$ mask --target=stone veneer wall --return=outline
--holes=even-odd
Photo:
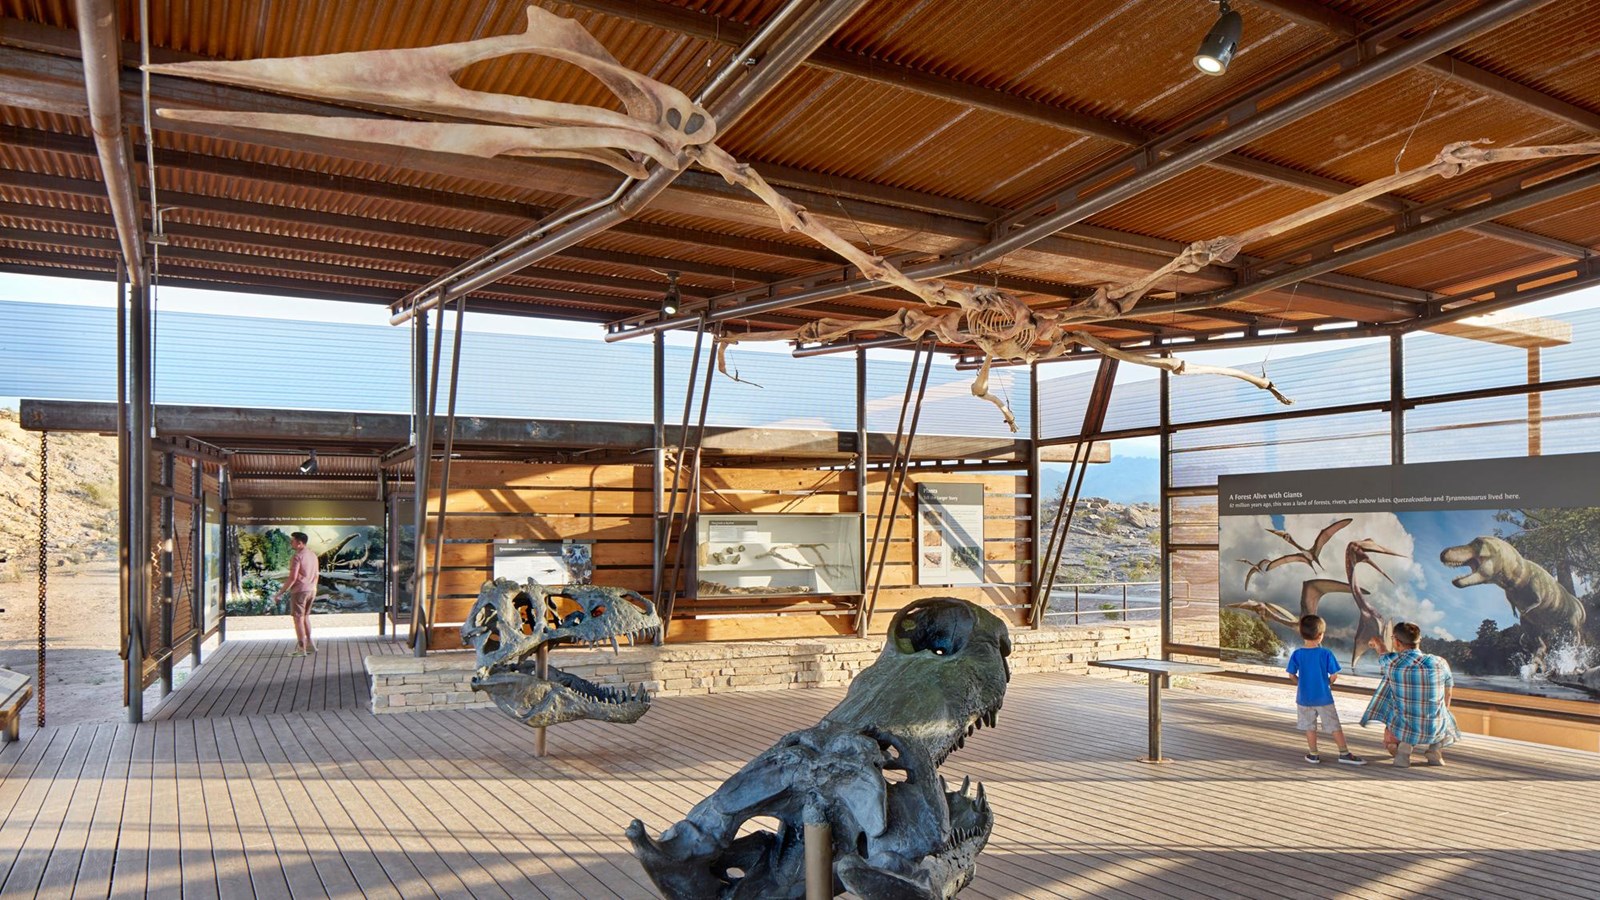
[[[644,684],[655,697],[734,691],[775,690],[843,686],[878,657],[883,638],[856,639],[843,637],[727,643],[711,643],[623,648],[619,654],[608,650],[558,650],[551,658],[560,668],[601,685]],[[384,713],[469,708],[491,705],[486,696],[471,691],[472,653],[457,650],[423,657],[377,655],[366,657],[373,713]],[[1155,624],[1103,625],[1011,630],[1013,649],[1009,662],[1012,673],[1065,672],[1088,674],[1090,660],[1159,656],[1159,633]],[[1096,669],[1095,674],[1122,677],[1108,670]]]

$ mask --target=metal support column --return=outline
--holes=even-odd
[[[873,555],[869,568],[872,584],[855,623],[856,636],[863,638],[868,634],[884,572],[888,564],[899,505],[908,476],[911,458],[936,346],[933,339],[918,342],[908,370],[908,379],[894,441],[894,452],[887,470],[870,548]],[[919,383],[916,371],[920,362],[922,369]],[[909,428],[906,420],[910,412]]]
[[[122,474],[128,493],[127,515],[128,531],[126,544],[129,564],[128,638],[126,664],[128,722],[136,724],[143,721],[143,676],[145,615],[151,594],[149,546],[150,542],[149,481],[152,420],[150,377],[151,372],[150,319],[149,312],[150,290],[147,272],[137,271],[133,277],[129,326],[129,379],[128,452]]]
[[[456,426],[456,409],[466,296],[463,292],[456,300],[456,315],[452,346],[452,356],[447,393],[447,404],[440,471],[439,502],[434,541],[430,588],[428,594],[430,601],[437,596],[443,561],[442,557],[446,536],[450,475]],[[441,307],[438,311],[441,329],[445,310]],[[430,606],[428,620],[430,627],[433,619]],[[436,378],[431,390],[438,391]],[[436,352],[442,352],[442,346]]]
[[[428,314],[422,311],[414,321],[413,374],[413,395],[414,403],[412,445],[414,508],[414,533],[412,543],[413,569],[411,584],[411,642],[416,656],[426,655],[427,637],[424,613],[425,571],[425,544],[428,498],[427,486],[429,458],[431,454],[430,386],[425,378],[430,358],[428,336]]]
[[[192,476],[190,492],[198,501],[189,505],[191,523],[189,556],[190,564],[189,579],[191,599],[190,607],[191,617],[190,625],[193,636],[191,643],[192,666],[197,669],[201,664],[205,630],[204,612],[206,605],[204,552],[200,552],[206,535],[205,522],[206,511],[204,485],[205,464],[197,459],[191,469]]]
[[[1391,443],[1391,464],[1398,465],[1403,464],[1405,456],[1405,411],[1404,370],[1404,343],[1402,334],[1393,334],[1390,338],[1390,421]]]
[[[160,502],[160,543],[155,557],[160,586],[161,648],[163,655],[159,666],[161,698],[165,698],[173,690],[173,667],[174,601],[175,583],[173,578],[176,504],[172,494],[175,487],[175,466],[173,454],[164,451],[161,455],[161,485],[164,489]]]
[[[1065,545],[1070,536],[1071,525],[1096,442],[1090,438],[1103,430],[1106,413],[1110,403],[1119,362],[1113,357],[1102,357],[1094,385],[1087,401],[1079,433],[1049,538],[1045,542],[1039,580],[1045,591],[1035,593],[1031,615],[1035,622],[1042,621],[1048,611],[1049,597],[1055,583]]]
[[[1159,419],[1160,501],[1159,520],[1159,567],[1160,579],[1159,621],[1160,659],[1170,659],[1168,648],[1172,643],[1173,583],[1170,553],[1172,516],[1171,501],[1172,466],[1171,462],[1172,436],[1170,398],[1170,371],[1160,370]],[[1151,759],[1160,760],[1159,733],[1159,677],[1151,673],[1151,716],[1152,736]]]
[[[867,431],[866,397],[868,390],[868,366],[865,348],[859,348],[856,352],[855,376],[856,424],[856,439],[857,451],[855,460],[857,513],[860,520],[858,540],[858,585],[861,590],[857,608],[859,617],[867,601],[866,587],[868,574],[867,562],[868,546],[865,525],[865,516],[868,503],[868,483],[870,459]]]
[[[652,376],[652,561],[651,600],[659,604],[661,599],[667,531],[664,515],[666,454],[665,417],[665,334],[657,333],[653,341]],[[659,645],[664,641],[664,629],[658,629],[653,642]]]
[[[1036,629],[1042,628],[1045,620],[1042,612],[1048,605],[1049,587],[1041,582],[1043,560],[1039,551],[1042,534],[1042,497],[1040,443],[1041,437],[1039,379],[1037,362],[1029,365],[1030,403],[1030,439],[1028,445],[1027,474],[1028,484],[1030,583],[1032,618],[1031,625]]]

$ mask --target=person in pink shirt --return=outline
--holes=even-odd
[[[308,548],[309,536],[299,531],[290,533],[291,546],[294,552],[290,562],[288,577],[274,599],[279,601],[287,592],[291,601],[290,607],[296,633],[297,647],[289,656],[302,657],[317,651],[311,636],[309,618],[319,579],[319,558]]]

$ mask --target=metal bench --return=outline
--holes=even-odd
[[[32,697],[33,691],[30,677],[8,670],[0,669],[0,729],[4,729],[0,744],[18,740],[20,733],[21,712]]]

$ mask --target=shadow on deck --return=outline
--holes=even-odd
[[[835,689],[664,698],[635,726],[575,722],[549,730],[550,756],[532,756],[532,732],[491,710],[374,716],[365,710],[361,657],[374,652],[405,652],[402,643],[330,640],[311,662],[286,658],[287,643],[237,642],[174,695],[151,724],[50,727],[0,751],[0,878],[6,895],[325,896],[650,897],[654,892],[628,851],[622,831],[634,816],[659,832],[783,733],[813,723],[842,695]],[[1144,689],[1132,682],[1031,674],[1013,681],[998,728],[980,731],[942,769],[953,784],[966,774],[985,782],[998,822],[967,897],[1372,897],[1376,896],[1591,897],[1600,878],[1600,756],[1470,736],[1442,769],[1307,765],[1290,716],[1257,705],[1181,691],[1166,694],[1166,750],[1178,761],[1155,767],[1133,761],[1145,749]],[[1356,751],[1377,751],[1378,734],[1351,728]]]

